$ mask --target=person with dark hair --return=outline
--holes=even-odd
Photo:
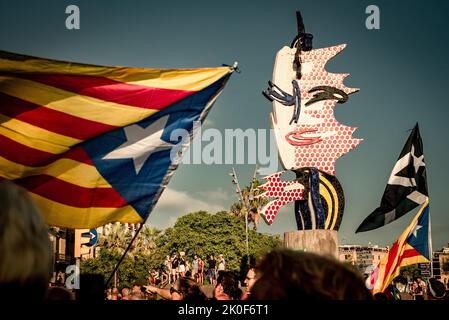
[[[414,300],[424,300],[424,295],[423,290],[421,284],[420,286],[418,280],[414,280],[412,284],[411,291],[414,298]]]
[[[208,299],[196,282],[190,278],[184,277],[180,277],[173,285],[170,289],[164,289],[149,285],[150,286],[145,286],[147,292],[150,293],[157,294],[161,297],[166,300],[172,300],[195,301],[203,301]]]
[[[146,298],[145,294],[146,290],[144,287],[146,286],[147,282],[146,280],[142,279],[137,279],[133,284],[132,291],[131,300],[146,300]]]
[[[8,301],[12,299],[17,299],[35,301],[43,301],[49,286],[52,269],[52,251],[47,227],[39,211],[26,191],[11,182],[3,181],[0,184],[0,290],[0,301]]]
[[[214,289],[214,298],[217,300],[239,300],[242,294],[242,292],[239,287],[239,283],[237,275],[230,271],[219,271],[217,279],[217,283]]]
[[[372,295],[366,287],[362,277],[349,267],[330,257],[327,257],[312,253],[290,250],[292,249],[276,249],[265,255],[256,267],[258,278],[252,289],[250,299],[253,300],[295,300],[299,301],[306,300],[373,300]]]
[[[80,289],[76,289],[76,300],[83,301],[95,302],[95,301],[99,302],[104,300],[105,298],[104,294],[105,290],[104,280],[104,276],[100,274],[80,274]],[[112,287],[109,293],[109,288],[106,293],[111,296],[107,299],[112,300]]]
[[[172,266],[172,283],[175,283],[179,276],[179,262],[178,258],[176,254],[173,254],[171,262]]]
[[[198,255],[196,254],[195,253],[194,258],[192,261],[192,269],[191,274],[193,279],[197,279],[196,278],[195,276],[198,274],[199,262]]]
[[[67,301],[74,300],[74,295],[67,289],[63,287],[55,286],[57,287],[50,287],[47,292],[47,294],[45,300],[48,301]]]
[[[208,262],[207,279],[209,279],[209,283],[212,285],[215,285],[216,277],[216,261],[213,254],[211,254],[209,259]]]
[[[203,285],[204,277],[204,262],[201,257],[198,257],[198,276],[197,281],[200,286]]]
[[[181,277],[185,277],[186,276],[185,274],[187,269],[186,268],[186,261],[183,252],[179,254],[178,263],[179,276]]]
[[[428,287],[427,296],[428,300],[444,300],[446,296],[446,291],[444,283],[443,283],[435,278],[430,278],[428,281],[427,289]]]
[[[373,296],[374,300],[382,301],[386,301],[391,300],[386,293],[382,292],[378,292]]]

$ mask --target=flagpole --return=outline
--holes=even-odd
[[[431,224],[431,220],[430,209],[429,211],[429,231],[428,229],[429,235],[429,248],[430,254],[429,252],[430,258],[430,266],[431,276],[433,279],[434,274],[433,265],[433,250],[432,239]]]
[[[125,251],[109,277],[105,285],[107,289],[107,287],[116,273],[120,265],[124,259],[126,255],[130,249],[133,243],[137,237],[142,228],[145,223],[144,221],[140,226]]]

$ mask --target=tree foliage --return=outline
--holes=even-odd
[[[219,212],[215,214],[210,214],[204,211],[200,211],[180,217],[172,228],[168,228],[156,241],[156,248],[153,254],[155,258],[155,263],[162,263],[165,256],[173,253],[183,251],[190,260],[196,253],[205,260],[211,254],[217,255],[223,254],[226,261],[226,266],[228,270],[239,271],[241,260],[246,254],[245,222],[237,217],[230,215],[226,212]],[[251,230],[249,232],[249,256],[258,256],[281,244],[281,242],[278,236],[264,235]],[[150,267],[157,267],[157,264]]]
[[[105,235],[100,235],[98,246],[100,247],[99,253],[96,258],[83,261],[81,265],[81,273],[87,273],[100,274],[104,276],[106,281],[109,277],[134,236],[136,231],[123,224],[113,224],[108,227]],[[125,286],[130,287],[135,281],[140,280],[147,279],[148,275],[148,265],[150,265],[151,253],[155,247],[155,239],[160,235],[161,231],[151,227],[144,225],[135,240],[119,268],[116,276],[120,286]]]
[[[163,232],[154,231],[150,233],[149,241],[143,241],[146,250],[136,249],[123,260],[117,275],[120,285],[131,285],[135,280],[148,278],[148,270],[155,269],[160,270],[166,256],[176,252],[185,252],[187,259],[191,261],[194,254],[198,254],[201,258],[206,259],[211,254],[218,255],[223,254],[226,261],[226,269],[244,272],[242,262],[246,255],[245,221],[226,212],[221,212],[214,214],[201,211],[180,217],[172,228],[168,228]],[[108,235],[105,240],[100,241],[101,248],[97,258],[84,261],[81,266],[81,272],[86,273],[99,273],[108,278],[130,240],[126,232],[119,231]],[[257,257],[281,244],[279,236],[265,235],[249,230],[249,257]]]
[[[417,277],[421,276],[421,271],[418,264],[415,264],[407,266],[401,268],[400,272],[400,276],[401,276],[407,279],[413,279]]]

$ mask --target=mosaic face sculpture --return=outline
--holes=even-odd
[[[269,83],[269,88],[264,93],[273,103],[273,111],[270,115],[271,125],[274,130],[280,159],[284,169],[296,171],[297,177],[295,181],[281,181],[282,171],[266,177],[267,183],[260,187],[267,192],[258,196],[271,200],[260,212],[268,223],[272,224],[279,208],[288,203],[295,201],[295,212],[298,229],[327,229],[338,230],[343,212],[344,198],[341,187],[335,176],[335,163],[337,159],[357,146],[362,141],[351,136],[356,129],[343,125],[335,120],[334,111],[336,104],[346,102],[351,94],[359,90],[347,87],[342,83],[349,74],[340,74],[330,73],[325,70],[326,63],[344,49],[345,45],[300,52],[300,79],[294,67],[296,48],[284,47],[277,54],[273,74],[273,81]]]

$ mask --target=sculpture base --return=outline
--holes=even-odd
[[[291,249],[302,250],[309,252],[312,252],[323,255],[328,255],[332,256],[338,260],[338,232],[334,230],[301,230],[299,231],[284,232],[284,246]]]

